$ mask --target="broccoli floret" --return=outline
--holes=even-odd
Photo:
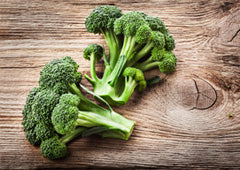
[[[48,125],[40,123],[38,123],[35,128],[35,130],[37,138],[41,140],[42,141],[44,141],[54,136],[56,136],[55,131],[53,128],[53,126],[48,124]]]
[[[171,52],[169,52],[165,54],[162,61],[159,64],[159,68],[160,72],[167,73],[171,73],[175,70],[176,66],[177,59],[175,55]]]
[[[102,58],[104,51],[103,47],[99,45],[95,44],[92,44],[90,45],[86,48],[84,49],[83,53],[83,57],[86,59],[91,61],[91,66],[90,70],[92,79],[86,75],[85,76],[88,80],[90,82],[93,84],[97,83],[97,82],[99,79],[96,74],[95,67],[95,62],[99,61]]]
[[[166,50],[170,51],[174,49],[175,47],[175,43],[173,38],[172,35],[169,34],[168,30],[164,24],[158,17],[153,17],[150,16],[146,17],[146,20],[149,24],[150,28],[154,31],[159,31],[164,34],[165,40],[165,46]]]
[[[157,17],[148,16],[145,18],[148,23],[150,27],[153,31],[159,31],[164,34],[168,33],[168,30],[162,20],[161,20]]]
[[[175,41],[172,36],[172,35],[169,34],[165,34],[165,39],[166,45],[165,46],[166,50],[169,50],[170,51],[174,49],[175,47]]]
[[[55,136],[46,140],[41,143],[41,147],[40,145],[42,155],[47,158],[50,159],[54,160],[55,159],[59,159],[65,157],[67,154],[67,148],[66,143],[67,143],[81,134],[85,129],[86,128],[80,127],[79,127],[75,129],[75,130],[68,134],[64,136],[59,139],[59,137],[57,136]]]
[[[117,98],[119,98],[118,101],[122,101],[122,103],[126,104],[128,100],[134,91],[135,88],[140,92],[144,90],[146,87],[146,81],[145,81],[143,72],[140,70],[132,67],[128,67],[124,70],[123,75],[125,78],[125,84],[124,89],[122,95]]]
[[[94,111],[94,112],[89,110],[89,111],[82,110],[80,103],[81,103],[81,99],[76,95],[70,94],[65,94],[63,95],[62,95],[59,103],[55,108],[53,111],[52,116],[52,122],[56,131],[61,134],[66,134],[70,133],[79,126],[88,127],[107,127],[108,129],[112,129],[116,130],[116,133],[120,133],[125,135],[120,138],[121,139],[128,140],[129,137],[132,132],[133,127],[135,123],[135,122],[126,119],[117,113],[113,111],[111,112],[103,112],[103,111],[99,109]]]
[[[43,90],[38,93],[37,94],[34,99],[34,101],[32,105],[32,113],[35,118],[36,121],[40,123],[47,124],[51,124],[50,117],[51,119],[51,114],[55,106],[58,104],[60,96],[56,93],[51,90],[47,89],[49,90]]]
[[[41,70],[40,75],[39,84],[41,89],[49,89],[53,90],[57,93],[60,94],[67,93],[69,90],[69,85],[75,83],[80,82],[81,78],[81,73],[77,72],[78,66],[76,62],[69,57],[63,57],[65,58],[55,59],[45,65],[45,67]]]
[[[39,145],[42,141],[51,137],[55,135],[54,130],[53,130],[50,118],[49,118],[53,109],[58,102],[59,98],[59,96],[53,95],[54,92],[47,90],[42,90],[38,87],[34,87],[30,92],[27,98],[26,103],[23,110],[23,120],[22,124],[26,133],[26,137],[31,144],[34,145]],[[52,98],[55,97],[57,98]]]
[[[120,9],[115,6],[105,5],[103,6],[99,6],[94,9],[86,19],[85,24],[87,31],[93,33],[97,34],[95,33],[103,34],[104,36],[109,49],[110,61],[112,68],[114,68],[114,64],[115,65],[118,58],[119,52],[120,54],[121,43],[118,37],[113,30],[115,20],[123,15]]]
[[[160,50],[156,48],[155,47],[152,51],[152,55],[146,60],[144,62],[135,64],[134,67],[135,67],[143,71],[149,70],[155,68],[159,67],[160,72],[167,73],[171,73],[175,70],[176,66],[177,59],[175,55],[170,51],[165,51],[165,49],[162,49]]]

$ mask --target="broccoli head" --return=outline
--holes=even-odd
[[[175,70],[176,66],[177,59],[175,55],[171,51],[167,51],[164,49],[158,50],[160,49],[154,48],[152,51],[152,55],[146,60],[144,62],[135,64],[134,67],[135,67],[143,71],[149,70],[155,68],[159,67],[160,72],[165,73],[171,73]]]
[[[58,136],[54,136],[42,142],[40,147],[42,155],[47,158],[53,160],[62,158],[66,156],[67,154],[67,148],[66,143],[70,142],[70,141],[83,133],[86,129],[87,128],[79,127],[70,133],[66,135],[65,135],[60,138]]]
[[[114,28],[114,24],[115,20],[123,15],[120,9],[115,6],[105,5],[101,6],[99,6],[94,9],[86,19],[85,24],[86,27],[88,32],[95,33],[102,33],[104,36],[109,49],[111,68],[114,68],[114,64],[115,65],[119,55],[121,46],[122,45],[118,37],[113,30]]]
[[[60,141],[62,140],[59,140],[58,136],[56,136],[51,138],[50,138],[46,140],[41,143],[41,152],[43,156],[47,158],[52,160],[62,158],[66,156],[67,154],[67,148],[65,144]]]
[[[47,89],[49,90],[43,90],[38,93],[37,94],[34,99],[34,101],[32,105],[32,113],[37,121],[41,123],[47,124],[51,124],[51,114],[53,110],[58,103],[59,101],[60,95],[59,95],[51,90]]]
[[[86,27],[88,32],[95,33],[101,33],[105,30],[109,30],[113,29],[114,21],[118,18],[122,16],[122,14],[121,9],[120,9],[115,6],[105,5],[103,6],[99,6],[94,9],[85,20],[85,25]]]
[[[79,82],[81,79],[81,73],[77,72],[78,65],[77,64],[74,60],[69,57],[63,57],[65,58],[55,59],[45,65],[45,67],[41,70],[40,75],[39,84],[41,89],[50,89],[48,88],[55,90],[56,93],[67,93],[69,89],[68,87],[70,87],[67,85]]]

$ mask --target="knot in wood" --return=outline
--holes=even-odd
[[[176,81],[174,84],[175,87],[171,87],[175,90],[172,90],[171,94],[173,98],[177,104],[182,105],[184,108],[192,110],[193,109],[201,110],[205,110],[210,108],[215,104],[217,99],[217,95],[216,91],[212,85],[206,81],[202,79],[196,78],[188,79],[181,77],[184,79]]]

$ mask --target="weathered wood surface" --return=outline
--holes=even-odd
[[[204,0],[200,1],[188,0],[177,1],[173,0],[129,0],[116,1],[112,0],[96,0],[92,2],[76,0],[42,1],[36,0],[28,1],[1,0],[0,5],[0,99],[0,169],[67,168],[77,168],[81,167],[100,168],[108,167],[113,168],[230,168],[240,168],[240,1],[230,1]],[[111,139],[101,139],[97,137],[75,140],[68,145],[69,155],[65,160],[51,161],[42,157],[39,148],[32,147],[27,141],[21,125],[22,117],[21,112],[27,95],[31,88],[38,85],[39,73],[45,63],[57,57],[72,56],[80,65],[79,71],[89,74],[89,62],[82,59],[82,48],[91,43],[97,43],[104,44],[104,37],[85,32],[84,20],[94,7],[101,4],[113,4],[118,6],[125,12],[133,10],[139,10],[151,15],[160,17],[166,24],[176,41],[175,53],[178,58],[178,67],[174,74],[166,76],[156,71],[151,71],[147,75],[159,74],[164,81],[148,89],[141,94],[135,94],[127,105],[114,109],[128,118],[138,122],[129,141],[123,141]],[[98,63],[97,68],[100,73],[102,70],[102,65]],[[228,117],[229,113],[233,113],[233,117]],[[89,85],[85,80],[84,85]]]

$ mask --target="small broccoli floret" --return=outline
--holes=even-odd
[[[58,136],[51,138],[42,142],[41,145],[41,152],[43,156],[47,158],[52,160],[62,158],[66,156],[67,154],[67,148],[65,144],[61,142],[62,141],[58,139]]]
[[[134,91],[135,88],[140,92],[144,90],[146,87],[146,81],[145,81],[143,72],[140,70],[132,67],[128,67],[124,70],[123,75],[125,78],[125,87],[120,97],[119,101],[123,101],[121,102],[126,103]]]
[[[170,51],[174,49],[175,47],[175,41],[172,36],[173,35],[167,34],[165,34],[165,39],[166,45],[165,46],[166,50]]]
[[[57,136],[55,136],[46,140],[41,143],[41,152],[43,156],[49,159],[53,160],[62,158],[66,156],[67,154],[67,148],[66,143],[70,142],[70,141],[78,136],[83,133],[86,129],[87,128],[79,127],[70,133],[64,136],[59,139],[59,137]]]
[[[159,61],[163,59],[163,57],[166,52],[166,50],[164,48],[160,50],[157,48],[153,48],[153,50],[151,52],[152,56],[151,54],[151,60],[154,61]]]
[[[79,105],[81,101],[80,101],[78,96],[71,94],[65,94],[61,96],[60,102],[55,108],[53,111],[52,116],[52,122],[56,131],[61,134],[67,134],[73,131],[79,126],[88,127],[106,127],[109,129],[114,129],[119,131],[124,134],[125,134],[124,137],[120,138],[121,139],[127,140],[131,133],[135,122],[126,119],[120,115],[115,112],[104,112],[101,110],[89,111],[82,110],[80,105]]]
[[[38,139],[40,139],[42,141],[46,140],[56,135],[54,130],[52,126],[53,125],[48,125],[40,123],[38,123],[35,128],[35,131]]]
[[[135,67],[143,71],[149,70],[155,68],[159,67],[160,72],[166,73],[170,73],[174,71],[176,67],[177,58],[176,57],[171,51],[165,51],[165,49],[162,49],[160,50],[156,48],[155,47],[152,51],[152,55],[146,60],[144,62],[135,64],[134,67]]]
[[[166,50],[170,51],[174,49],[175,47],[175,43],[173,38],[172,35],[169,34],[168,30],[164,24],[158,17],[153,17],[150,16],[146,17],[146,20],[149,24],[150,28],[154,31],[159,31],[164,34],[165,40],[165,46]]]
[[[137,11],[131,11],[133,12],[129,12],[124,15],[116,20],[114,24],[114,30],[116,33],[117,34],[123,34],[124,36],[124,40],[122,49],[120,55],[122,55],[126,56],[127,59],[129,59],[134,51],[134,46],[135,48],[136,43],[143,44],[148,40],[148,38],[151,34],[151,30],[148,24],[145,20],[143,16],[143,13],[141,13]]]
[[[90,77],[86,76],[85,76],[92,84],[96,83],[99,79],[96,74],[95,67],[95,62],[99,61],[103,55],[104,51],[103,47],[99,45],[95,44],[92,44],[90,45],[86,48],[84,49],[83,53],[83,57],[86,59],[91,61],[91,66],[90,70],[92,79]]]
[[[159,70],[164,73],[171,73],[175,70],[176,66],[177,59],[175,55],[171,52],[169,52],[165,54],[162,61],[159,64]]]
[[[148,23],[150,27],[153,31],[159,31],[164,34],[167,33],[168,33],[168,31],[164,23],[157,17],[148,16],[145,18]]]
[[[99,6],[94,9],[86,19],[85,24],[86,27],[89,32],[94,33],[102,33],[102,31],[107,30],[109,30],[113,28],[114,21],[118,18],[122,16],[122,13],[120,9],[115,6],[105,5],[103,6]]]
[[[54,127],[58,133],[62,134],[66,134],[72,131],[76,128],[77,124],[78,113],[79,111],[77,107],[72,105],[61,103],[55,107],[55,108],[52,115],[52,122],[54,126]]]
[[[97,44],[91,44],[89,45],[88,46],[88,47],[84,49],[83,53],[83,57],[88,60],[90,60],[92,56],[96,61],[99,61],[103,55],[103,47]]]

